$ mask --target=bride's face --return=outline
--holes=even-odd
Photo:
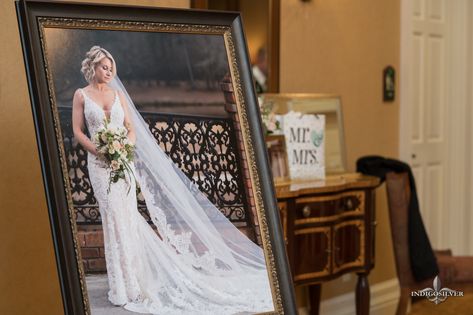
[[[98,83],[108,83],[112,80],[113,76],[112,68],[112,64],[111,60],[107,58],[103,58],[95,67],[95,81]]]

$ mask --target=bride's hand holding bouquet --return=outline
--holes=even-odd
[[[106,118],[103,126],[96,134],[93,140],[97,148],[97,155],[100,159],[104,160],[111,169],[110,175],[108,192],[110,192],[110,185],[117,182],[121,179],[123,179],[130,183],[132,176],[135,180],[135,176],[131,167],[134,156],[134,152],[135,146],[127,137],[128,130],[123,127],[110,126],[109,122]]]

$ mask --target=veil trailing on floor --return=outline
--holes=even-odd
[[[162,241],[172,248],[175,252],[198,272],[218,276],[232,275],[236,276],[248,273],[266,271],[266,265],[263,250],[236,228],[206,197],[198,188],[173,162],[161,149],[118,77],[117,75],[109,85],[114,89],[121,91],[125,97],[128,104],[128,110],[136,135],[136,146],[135,157],[136,179],[139,184],[152,220],[155,225]]]

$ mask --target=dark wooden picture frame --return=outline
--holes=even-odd
[[[65,314],[86,314],[90,312],[80,251],[77,240],[77,232],[62,139],[61,134],[61,126],[57,110],[54,87],[52,83],[47,54],[44,48],[44,27],[53,25],[60,28],[69,29],[77,28],[94,30],[109,29],[138,32],[143,30],[190,34],[211,32],[225,36],[231,71],[235,101],[229,110],[233,110],[237,127],[240,131],[241,149],[247,161],[248,182],[253,190],[259,223],[259,230],[266,259],[274,304],[274,314],[296,314],[294,294],[277,207],[271,172],[268,163],[259,110],[252,79],[245,38],[239,14],[235,13],[212,12],[127,6],[80,4],[25,0],[16,3],[18,17],[38,146],[53,238]]]

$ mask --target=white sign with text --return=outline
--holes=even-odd
[[[305,114],[291,111],[284,116],[283,127],[287,151],[290,179],[323,179],[325,175],[324,146],[325,138],[325,115]]]

